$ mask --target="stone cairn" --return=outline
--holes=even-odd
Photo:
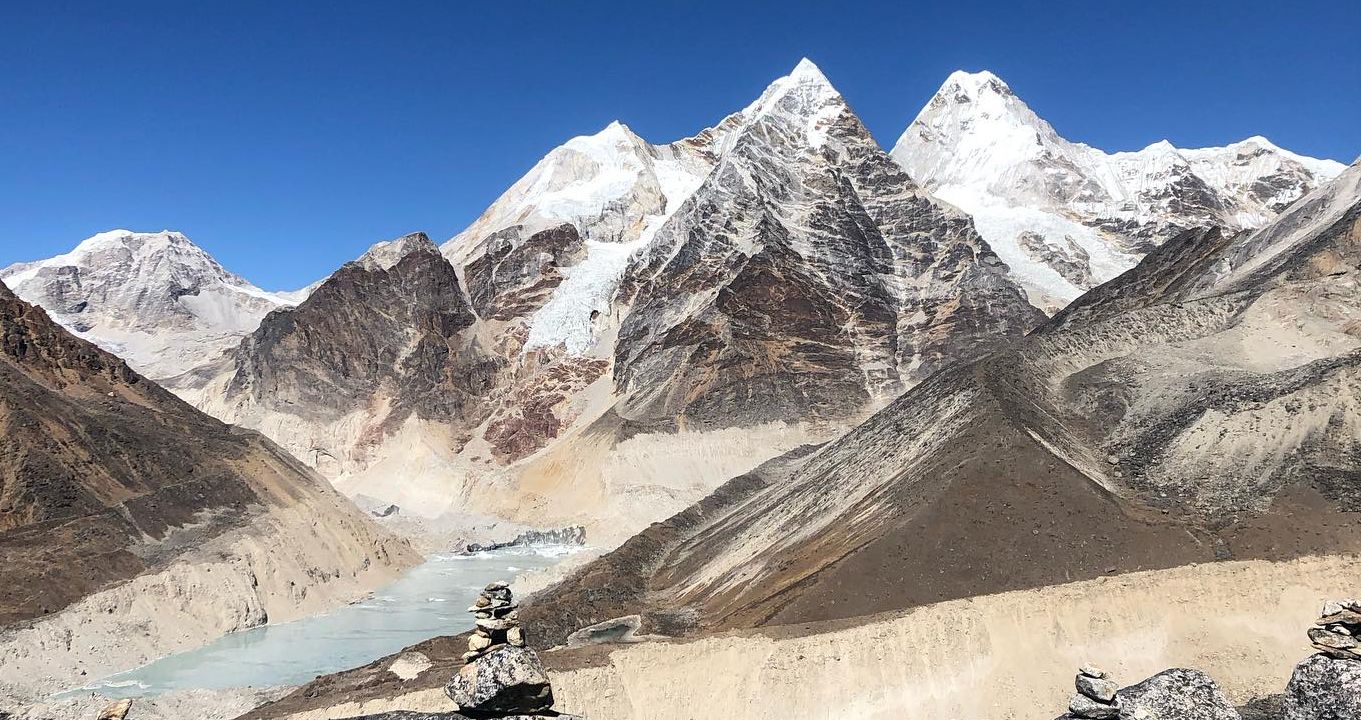
[[[475,630],[469,641],[469,651],[462,656],[465,663],[446,685],[445,692],[459,707],[459,714],[448,717],[488,718],[556,718],[567,720],[577,717],[558,714],[551,709],[554,701],[551,685],[537,654],[526,646],[514,599],[506,582],[493,582],[486,587],[469,610],[475,617]]]
[[[1069,705],[1069,713],[1062,717],[1067,719],[1104,720],[1119,716],[1119,703],[1116,695],[1120,687],[1112,680],[1107,677],[1107,673],[1100,669],[1090,665],[1085,665],[1080,668],[1075,680],[1076,692]]]
[[[523,633],[518,620],[517,606],[507,583],[499,581],[488,584],[468,611],[474,614],[476,627],[469,641],[469,651],[462,656],[466,665],[495,650],[505,646],[524,647]]]
[[[1322,615],[1308,631],[1308,636],[1314,647],[1327,656],[1340,660],[1361,660],[1361,602],[1353,599],[1325,603]]]

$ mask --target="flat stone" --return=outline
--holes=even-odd
[[[1072,698],[1069,707],[1070,713],[1082,718],[1089,718],[1093,720],[1102,720],[1117,717],[1120,709],[1115,705],[1100,703],[1079,693]]]
[[[1100,679],[1103,679],[1107,677],[1107,673],[1098,667],[1090,664],[1084,664],[1079,669],[1079,673],[1088,677]]]
[[[404,681],[415,679],[419,674],[432,667],[432,663],[428,657],[420,652],[410,651],[402,654],[391,663],[388,670]]]
[[[506,617],[504,618],[476,619],[475,623],[478,628],[493,631],[505,631],[518,626],[518,620],[513,617]]]
[[[1080,693],[1092,699],[1105,703],[1113,703],[1117,693],[1120,688],[1116,683],[1110,680],[1082,675],[1078,675],[1075,680],[1076,689]]]
[[[1361,625],[1361,612],[1347,608],[1334,613],[1324,615],[1314,624],[1322,626],[1333,624]]]
[[[1315,627],[1308,630],[1308,637],[1315,646],[1333,649],[1350,650],[1358,647],[1358,642],[1354,637],[1331,632],[1326,629]]]
[[[483,655],[460,669],[453,677],[445,688],[447,694],[463,712],[484,715],[536,714],[549,710],[553,703],[552,691],[546,674],[535,652],[527,648],[504,646]]]

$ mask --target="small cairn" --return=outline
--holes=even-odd
[[[462,656],[466,665],[503,646],[524,647],[523,633],[518,620],[517,606],[507,583],[499,581],[488,584],[468,611],[474,614],[476,627],[469,641],[469,651]]]
[[[552,710],[554,698],[547,674],[535,652],[527,647],[517,614],[517,605],[506,582],[494,582],[488,585],[469,609],[474,615],[476,628],[469,641],[469,651],[462,656],[465,663],[446,685],[445,692],[459,708],[459,714],[447,717],[486,718],[502,718],[520,720],[552,717],[561,720],[581,720],[575,716],[560,714]]]
[[[1315,648],[1325,655],[1338,660],[1361,660],[1361,603],[1353,598],[1325,603],[1321,616],[1308,631],[1308,637]]]
[[[1067,720],[1105,720],[1119,716],[1119,702],[1116,695],[1120,687],[1107,677],[1107,673],[1096,667],[1086,664],[1080,668],[1075,680],[1076,693],[1071,700],[1068,714],[1061,716]]]

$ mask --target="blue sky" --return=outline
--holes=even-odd
[[[818,64],[886,147],[890,145],[949,73],[956,69],[992,69],[1065,136],[1109,150],[1136,149],[1164,137],[1183,147],[1223,144],[1258,133],[1299,152],[1351,162],[1361,150],[1361,3],[1351,2],[903,2],[374,2],[127,2],[8,3],[0,30],[0,263],[55,255],[95,232],[116,227],[182,230],[234,270],[268,289],[298,287],[322,276],[375,241],[420,229],[440,241],[456,233],[547,151],[574,135],[592,133],[617,118],[654,143],[689,135],[740,108],[805,55]]]

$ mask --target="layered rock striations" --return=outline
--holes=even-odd
[[[624,417],[645,423],[752,424],[778,418],[843,419],[877,406],[948,362],[974,358],[1003,338],[1020,336],[1040,319],[1005,275],[1005,268],[963,217],[919,190],[886,155],[817,68],[806,62],[772,85],[729,132],[717,166],[644,251],[634,257],[621,282],[620,301],[628,306],[615,350],[615,381]]]

